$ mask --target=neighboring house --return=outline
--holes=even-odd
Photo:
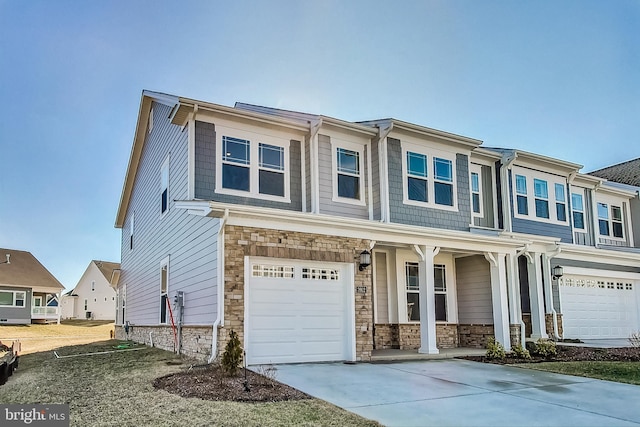
[[[375,349],[399,348],[434,354],[444,347],[483,347],[491,336],[509,349],[527,339],[624,337],[639,329],[640,251],[635,248],[629,205],[635,193],[609,184],[606,180],[579,173],[580,165],[517,150],[482,148],[482,141],[393,119],[353,123],[329,117],[237,103],[234,108],[144,90],[134,140],[115,225],[122,230],[122,265],[118,288],[117,335],[179,351],[203,359],[219,356],[233,329],[241,338],[249,364],[344,360],[369,360]]]
[[[75,288],[63,295],[61,304],[62,310],[62,319],[72,318],[100,320],[115,320],[116,308],[116,290],[111,286],[111,282],[114,272],[120,269],[120,264],[106,261],[92,260],[75,287]]]
[[[59,323],[60,317],[59,301],[61,292],[64,287],[30,252],[0,248],[0,324],[20,324],[43,323],[55,321]]]

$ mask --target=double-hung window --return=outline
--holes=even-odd
[[[419,295],[419,264],[414,262],[405,262],[406,291],[407,309],[407,321],[420,321]],[[434,264],[435,317],[436,321],[448,321],[447,310],[447,296],[446,273],[445,265]]]
[[[428,183],[427,156],[423,154],[407,151],[407,193],[408,199],[421,202],[428,202]]]
[[[607,204],[603,203],[598,203],[597,206],[598,217],[599,229],[599,234],[603,236],[610,236],[609,217],[609,208]]]
[[[481,175],[481,166],[474,164],[470,165],[471,172],[470,176],[471,198],[472,216],[482,218],[483,216],[482,186]]]
[[[600,236],[609,236],[614,238],[623,239],[624,237],[622,210],[620,206],[611,205],[606,203],[598,202],[597,205],[599,232]]]
[[[361,171],[360,160],[360,152],[338,147],[336,153],[337,179],[337,193],[338,197],[343,198],[359,200],[361,199],[360,189]]]
[[[527,184],[526,177],[522,175],[516,175],[516,191],[517,213],[521,215],[528,215],[528,207]]]
[[[549,218],[548,186],[547,181],[539,179],[534,179],[534,187],[535,207],[536,217],[541,218]]]
[[[453,183],[453,169],[451,160],[435,157],[433,158],[434,167],[434,196],[436,204],[441,205],[453,206],[454,202]]]
[[[556,183],[555,186],[556,211],[556,217],[558,221],[566,221],[566,205],[565,188],[563,184]]]
[[[585,223],[584,201],[583,194],[577,193],[571,193],[571,200],[572,216],[574,229],[581,230],[586,230]]]
[[[277,137],[229,128],[216,127],[219,160],[216,171],[216,193],[228,194],[243,197],[252,197],[271,200],[289,202],[289,175],[288,166],[289,140],[284,140]]]
[[[623,228],[622,211],[621,207],[611,205],[611,211],[612,229],[613,237],[620,238],[624,238]]]

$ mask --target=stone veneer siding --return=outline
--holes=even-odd
[[[553,323],[553,314],[545,314],[545,321],[546,331],[549,337],[550,338],[554,338]],[[563,329],[562,314],[557,313],[557,321],[558,333],[561,338],[563,337]]]
[[[318,261],[333,263],[356,263],[356,259],[361,251],[370,247],[370,240],[354,238],[350,238],[248,227],[232,226],[227,225],[225,229],[224,242],[225,269],[224,274],[224,307],[225,313],[224,326],[218,330],[218,357],[222,354],[228,340],[229,330],[235,330],[242,344],[244,341],[244,257],[249,256]],[[355,267],[354,287],[366,287],[366,293],[355,293],[355,317],[356,361],[370,361],[373,348],[373,324],[371,267],[361,271]]]
[[[175,351],[175,343],[173,331],[170,326],[140,326],[134,325],[129,327],[129,334],[126,333],[123,326],[115,326],[115,338],[121,340],[130,340],[147,345],[151,345],[150,332],[153,342],[153,346],[159,348],[169,351]],[[183,326],[181,342],[182,340],[181,354],[202,361],[207,361],[211,353],[212,339],[212,326]]]
[[[484,324],[480,325],[471,324],[467,325],[459,325],[460,347],[482,348],[486,348],[486,345],[489,338],[495,336],[494,331],[494,326],[491,324]]]
[[[522,345],[521,338],[521,326],[518,324],[511,324],[510,327],[510,340],[512,348],[518,345]]]
[[[420,332],[420,324],[376,324],[375,349],[419,349],[421,345]],[[439,348],[455,348],[459,346],[458,329],[458,324],[436,324],[436,346]]]

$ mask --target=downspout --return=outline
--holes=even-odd
[[[503,223],[503,228],[505,232],[513,232],[512,221],[512,205],[509,198],[510,192],[508,169],[509,169],[517,158],[517,152],[514,151],[508,154],[503,154],[501,161],[500,173],[501,187]]]
[[[229,210],[225,209],[224,215],[219,221],[219,225],[217,245],[217,266],[218,270],[217,279],[217,295],[218,299],[217,304],[217,317],[213,324],[211,354],[208,363],[212,363],[217,358],[217,332],[219,327],[224,325],[224,253],[224,229],[229,216]]]
[[[559,341],[561,338],[559,334],[557,322],[557,313],[554,307],[552,287],[551,282],[549,282],[546,287],[547,287],[547,292],[549,296],[550,306],[552,316],[553,324],[553,333],[555,341]],[[545,255],[549,264],[549,269],[551,280],[553,282],[553,274],[550,263],[551,259],[557,256],[561,251],[561,247],[557,244],[554,251],[550,253]],[[547,279],[547,277],[544,278]],[[547,282],[547,280],[544,281]]]

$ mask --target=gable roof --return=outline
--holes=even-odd
[[[0,265],[0,285],[27,287],[48,288],[55,292],[64,289],[64,286],[34,257],[30,252],[17,250],[0,248],[0,255],[1,261],[5,261],[5,254],[10,254],[10,264],[4,263]]]
[[[640,158],[635,159],[607,167],[590,172],[589,174],[597,177],[604,178],[610,181],[631,185],[636,187],[640,187]]]
[[[96,265],[107,281],[110,282],[114,270],[120,269],[120,263],[110,262],[98,260],[91,261]]]

